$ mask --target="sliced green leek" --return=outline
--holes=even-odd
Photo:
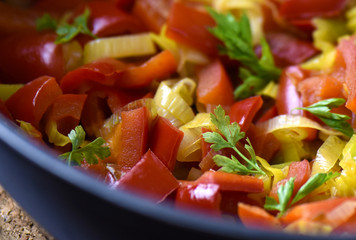
[[[101,58],[109,57],[118,58],[122,58],[144,56],[152,55],[157,51],[155,46],[149,33],[142,33],[144,34],[139,34],[102,38],[90,41],[84,46],[83,56],[83,60],[84,64],[94,61]]]
[[[194,117],[194,113],[189,103],[193,102],[189,100],[193,97],[191,97],[184,95],[194,91],[189,90],[192,87],[193,81],[188,80],[183,78],[183,83],[179,81],[175,84],[183,84],[183,85],[179,87],[175,87],[175,85],[171,86],[171,81],[165,81],[161,82],[158,88],[154,97],[154,101],[157,107],[157,111],[158,115],[166,118],[171,121],[174,126],[179,127],[186,123],[190,122]],[[182,90],[185,82],[190,83],[185,86],[187,86],[187,90]],[[186,98],[188,101],[187,103]]]
[[[196,162],[201,161],[201,143],[202,127],[210,129],[215,129],[214,124],[211,122],[209,113],[198,113],[193,120],[184,125],[179,128],[184,134],[184,136],[177,153],[177,160],[183,162]]]
[[[41,132],[37,129],[30,123],[24,121],[18,120],[16,121],[20,124],[20,128],[28,134],[29,136],[37,138],[41,138],[42,136]]]
[[[325,141],[318,150],[312,168],[312,173],[310,174],[314,175],[318,173],[327,173],[334,167],[342,153],[343,150],[346,144],[347,143],[339,138],[339,137],[331,135]]]
[[[23,86],[25,85],[23,84],[0,84],[0,98],[2,101],[6,101],[10,96]]]
[[[150,36],[153,42],[157,44],[162,50],[167,50],[171,51],[173,55],[177,58],[178,58],[178,47],[176,42],[166,36],[166,25],[164,25],[161,29],[160,33],[158,35],[154,33],[150,33]]]
[[[278,182],[286,177],[286,173],[281,170],[282,169],[276,168],[272,166],[264,159],[260,157],[256,156],[257,161],[261,164],[263,169],[267,170],[271,175],[272,178],[273,176],[273,181],[272,186],[276,185],[277,183]]]
[[[68,136],[66,136],[62,134],[58,131],[56,122],[54,121],[50,121],[46,124],[45,129],[45,133],[46,133],[48,137],[48,141],[56,146],[60,146],[62,147],[66,145],[71,142]]]
[[[272,81],[270,82],[269,82],[267,86],[261,91],[257,94],[262,95],[268,96],[274,99],[276,99],[278,93],[278,89],[279,85],[276,83]]]
[[[280,140],[284,142],[299,141],[304,139],[308,136],[307,132],[304,128],[310,128],[318,130],[329,135],[341,135],[341,133],[331,129],[322,126],[318,123],[307,118],[299,115],[280,115],[267,121],[258,124],[258,126],[265,130],[268,133],[272,133]]]
[[[341,155],[339,165],[342,169],[340,177],[335,178],[330,187],[332,190],[332,196],[337,196],[341,197],[348,196],[356,196],[356,160],[355,162],[356,154],[356,137],[355,133],[347,143],[344,148]]]

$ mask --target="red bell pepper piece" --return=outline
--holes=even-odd
[[[150,200],[158,203],[161,202],[179,186],[178,182],[169,170],[155,154],[149,150],[148,150],[134,167],[120,179],[117,185],[117,189],[127,190],[136,193],[142,194]]]
[[[279,187],[285,184],[290,178],[295,177],[294,183],[293,194],[292,196],[294,196],[305,182],[307,182],[310,177],[311,171],[310,165],[308,161],[309,160],[303,160],[303,161],[291,163],[288,173],[286,178],[279,181],[272,189],[270,193],[270,196],[274,198],[278,201],[278,196],[277,192]]]
[[[179,146],[183,138],[184,133],[178,129],[168,120],[162,117],[158,117],[158,119],[153,128],[152,132],[152,136],[150,142],[150,148],[155,155],[162,161],[169,170],[173,171],[176,162],[176,158]]]
[[[297,89],[297,84],[310,75],[308,71],[304,70],[297,66],[292,66],[283,70],[279,83],[279,87],[277,96],[276,101],[276,105],[279,115],[286,114],[296,114],[304,116],[311,116],[304,111],[294,109],[299,107],[303,107],[303,104],[301,96]],[[308,134],[307,140],[315,139],[317,133],[317,129],[307,128]]]
[[[158,33],[160,32],[163,25],[165,24],[169,14],[169,11],[173,2],[173,0],[136,0],[134,4],[132,12],[137,18],[141,19],[141,21],[146,27],[148,29],[153,32]]]
[[[31,31],[29,32],[22,32],[6,37],[0,38],[0,77],[3,83],[26,83],[36,78],[46,75],[59,79],[64,75],[65,67],[63,55],[62,45],[53,43],[56,38],[56,33],[39,33],[35,31]]]
[[[316,17],[332,17],[336,16],[341,13],[341,12],[345,7],[348,1],[346,0],[286,0],[281,3],[279,8],[279,12],[282,17],[287,20],[304,19],[310,19]]]
[[[135,5],[136,0],[116,0],[116,6],[121,9],[127,11],[128,11],[132,10],[134,3]]]
[[[118,77],[119,72],[126,68],[127,68],[127,64],[117,60],[110,58],[105,58],[82,66],[74,70],[67,73],[60,81],[60,85],[64,93],[84,93],[93,86],[90,86],[94,83],[106,86],[113,86],[115,81]]]
[[[118,146],[114,146],[116,152],[118,152],[113,155],[119,156],[117,158],[117,163],[120,168],[127,169],[131,169],[141,158],[147,150],[148,126],[149,122],[148,115],[148,111],[146,107],[141,107],[136,109],[127,111],[123,111],[121,114],[121,133],[120,137],[118,141]]]
[[[51,121],[56,122],[57,126],[57,130],[63,134],[66,135],[79,124],[81,116],[82,111],[87,97],[87,95],[81,94],[64,94],[57,97],[47,111],[44,118],[47,123]]]
[[[161,80],[175,72],[177,68],[177,62],[172,54],[168,51],[163,51],[153,57],[144,63],[138,66],[134,66],[131,64],[127,64],[117,60],[109,58],[103,59],[87,64],[68,73],[61,79],[60,84],[61,87],[65,93],[82,93],[88,90],[94,84],[98,84],[111,87],[115,86],[121,88],[130,89],[134,89],[146,87],[154,80]]]
[[[325,216],[326,214],[334,209],[343,203],[350,200],[355,201],[356,199],[353,197],[343,197],[341,198],[334,198],[308,203],[301,204],[291,208],[285,215],[281,217],[281,220],[282,224],[287,225],[296,221],[301,220],[312,220],[316,219],[321,216]]]
[[[240,126],[242,132],[246,132],[252,122],[253,119],[256,114],[262,106],[263,104],[263,100],[261,96],[254,96],[249,98],[236,102],[231,106],[229,114],[231,123],[232,122],[237,122]]]
[[[0,36],[4,36],[14,34],[21,32],[22,33],[26,31],[35,31],[36,27],[36,19],[42,16],[43,12],[32,10],[33,9],[15,7],[13,4],[6,3],[2,1],[0,3]]]
[[[231,214],[229,215],[235,216],[238,211],[238,203],[242,203],[255,206],[263,207],[264,202],[258,200],[248,196],[251,194],[246,192],[226,191],[221,191],[221,197],[222,195],[221,204],[221,211],[224,213]]]
[[[190,184],[184,183],[186,184],[181,184],[177,190],[175,201],[175,207],[180,209],[195,210],[195,211],[199,210],[204,211],[204,213],[212,214],[214,216],[221,216],[220,206],[221,200],[221,195],[219,189],[219,185],[215,184]]]
[[[232,104],[234,100],[233,92],[233,88],[230,80],[227,74],[223,65],[219,60],[216,60],[211,63],[198,71],[198,77],[197,96],[198,102],[205,104],[222,105],[228,106]]]
[[[267,41],[271,49],[276,65],[280,67],[286,67],[292,65],[296,65],[301,63],[314,56],[319,53],[319,50],[315,48],[312,42],[310,41],[303,40],[292,35],[284,32],[269,32],[266,36]]]
[[[130,33],[134,33],[143,32],[145,29],[142,24],[140,20],[129,13],[124,11],[117,7],[116,3],[113,1],[90,1],[83,6],[79,8],[76,15],[79,15],[83,13],[85,7],[88,7],[90,11],[90,16],[88,22],[88,26],[92,33],[98,37],[102,37],[118,35]]]
[[[307,78],[298,83],[297,89],[301,96],[303,106],[308,106],[319,101],[330,98],[343,98],[343,87],[342,83],[335,78],[331,76],[323,75],[325,76],[316,76]]]
[[[294,109],[298,107],[303,107],[301,97],[297,90],[296,84],[308,76],[306,72],[299,67],[295,66],[292,66],[285,69],[282,73],[279,83],[279,88],[276,100],[276,105],[279,115],[286,114],[293,114],[291,113],[303,115],[303,111]]]
[[[277,116],[278,115],[277,110],[277,109],[276,105],[274,105],[271,107],[263,113],[263,114],[257,121],[257,123],[261,123],[270,119]]]
[[[267,211],[260,207],[256,206],[249,205],[244,203],[239,203],[238,206],[238,215],[243,225],[249,228],[265,230],[280,230],[282,229],[280,221],[274,216],[268,213]]]
[[[47,76],[43,76],[32,81],[28,83],[21,88],[12,95],[5,103],[8,109],[12,115],[15,120],[22,120],[26,122],[30,123],[37,128],[39,127],[39,123],[43,115],[49,107],[58,96],[62,94],[62,92],[58,84],[54,78]]]
[[[255,192],[255,193],[264,191],[264,186],[262,180],[252,176],[234,174],[218,171],[206,171],[201,177],[196,180],[197,183],[216,184],[220,186],[220,191],[232,191],[251,192]]]
[[[346,84],[347,92],[348,92],[346,106],[349,109],[354,113],[356,113],[356,84],[354,80],[354,77],[356,73],[356,63],[355,59],[356,55],[356,46],[354,42],[355,41],[355,37],[351,37],[353,38],[342,40],[337,48],[343,59],[345,66],[345,71],[343,76],[345,76],[343,78],[339,79],[341,83]]]
[[[178,64],[176,60],[171,52],[167,50],[161,52],[154,56],[144,63],[138,66],[134,67],[130,67],[120,73],[120,77],[116,81],[116,86],[127,89],[135,89],[145,87],[149,85],[152,81],[157,80],[162,80],[176,72]]]
[[[215,26],[215,22],[211,16],[206,12],[201,11],[193,7],[188,5],[181,2],[174,2],[167,22],[167,30],[166,35],[177,42],[191,47],[197,49],[206,54],[212,56],[216,56],[218,52],[216,47],[219,42],[208,30],[208,27],[212,27]]]
[[[273,156],[277,153],[280,148],[281,144],[277,138],[272,134],[274,133],[267,133],[253,124],[251,124],[247,132],[246,131],[246,135],[249,139],[250,140],[255,152],[257,156],[259,156],[267,161],[271,160]]]

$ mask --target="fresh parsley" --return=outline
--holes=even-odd
[[[81,34],[85,34],[90,36],[96,39],[96,37],[89,29],[87,25],[88,19],[90,15],[90,11],[87,7],[83,14],[79,15],[74,19],[73,24],[69,24],[65,22],[59,25],[56,20],[52,18],[49,14],[44,14],[41,18],[37,19],[36,23],[36,27],[38,31],[49,30],[53,30],[57,32],[57,37],[55,41],[56,44],[60,44],[68,42],[72,40],[76,36],[81,33]]]
[[[219,46],[219,50],[221,54],[226,54],[232,59],[240,61],[243,66],[239,68],[240,73],[240,77],[244,82],[235,89],[234,94],[236,99],[242,99],[254,95],[265,87],[269,82],[278,80],[281,73],[281,70],[275,66],[273,56],[266,40],[262,37],[261,44],[262,54],[261,59],[256,55],[252,41],[252,36],[250,24],[248,17],[244,14],[242,16],[240,20],[236,20],[233,15],[229,13],[225,14],[219,13],[211,8],[206,9],[216,22],[216,26],[208,29],[212,34],[223,42],[223,46]]]
[[[322,100],[307,107],[295,108],[307,111],[311,113],[317,117],[322,121],[328,126],[338,131],[339,131],[349,137],[353,135],[354,131],[350,124],[346,121],[350,119],[350,116],[330,112],[331,109],[334,108],[338,107],[344,104],[345,100],[341,98],[329,98],[331,99]]]
[[[329,180],[339,175],[339,173],[335,173],[329,172],[331,173],[318,173],[311,177],[298,191],[291,202],[291,198],[293,193],[294,186],[294,182],[295,178],[291,178],[283,185],[279,187],[277,192],[279,203],[273,198],[267,196],[264,208],[268,210],[279,210],[279,214],[276,216],[281,218],[288,208],[302,199],[310,193],[316,189]]]
[[[98,158],[103,159],[110,156],[110,151],[109,147],[102,146],[105,142],[103,138],[99,137],[85,146],[81,147],[84,143],[85,139],[85,132],[83,128],[79,124],[75,129],[71,131],[68,135],[72,143],[72,151],[59,155],[63,159],[67,159],[69,166],[73,160],[80,166],[84,160],[90,164],[98,164]]]
[[[210,113],[212,123],[216,126],[220,133],[216,132],[207,132],[203,134],[204,140],[209,143],[212,143],[211,147],[214,151],[218,151],[224,148],[232,148],[247,164],[247,166],[243,165],[235,156],[231,155],[231,158],[224,156],[218,154],[213,157],[213,159],[217,166],[221,167],[220,170],[226,172],[232,173],[249,174],[260,174],[265,175],[264,171],[259,167],[256,160],[256,156],[252,146],[248,138],[246,139],[247,143],[245,146],[250,155],[250,160],[245,156],[238,150],[236,146],[237,142],[245,137],[245,133],[240,131],[240,126],[235,122],[230,124],[230,120],[229,116],[225,115],[224,109],[219,105],[214,111],[215,115]]]

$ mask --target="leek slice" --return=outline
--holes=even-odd
[[[331,135],[342,135],[335,130],[331,130],[323,127],[318,123],[307,118],[297,115],[281,115],[261,123],[257,125],[267,133],[273,133],[277,139],[281,142],[281,148],[275,157],[274,161],[277,163],[299,161],[303,158],[309,157],[310,154],[305,148],[303,141],[308,135],[307,128],[311,128],[316,129],[326,134]]]
[[[259,95],[263,95],[268,96],[274,99],[278,98],[277,97],[279,85],[272,81],[270,82],[269,82],[267,86],[258,93]]]
[[[163,25],[159,34],[150,33],[151,39],[152,37],[153,42],[157,44],[160,49],[172,51],[172,53],[178,61],[178,65],[177,69],[178,73],[182,76],[192,76],[187,74],[188,70],[186,64],[191,63],[201,65],[207,64],[209,61],[208,57],[202,53],[194,49],[180,44],[171,39],[166,36],[166,25]]]
[[[286,227],[284,229],[285,232],[289,233],[305,235],[313,235],[317,236],[324,235],[328,235],[333,231],[333,227],[327,224],[315,221],[301,219],[294,222],[293,222]]]
[[[302,63],[302,68],[313,70],[318,70],[329,71],[334,63],[336,54],[335,45],[339,38],[347,34],[348,30],[345,24],[344,20],[337,19],[333,19],[315,18],[313,21],[313,25],[317,28],[313,33],[314,46],[322,51],[322,53],[303,64]]]
[[[356,160],[355,162],[356,154],[356,136],[355,133],[347,143],[344,148],[341,155],[339,165],[342,169],[340,176],[334,179],[332,189],[332,196],[356,196]]]
[[[353,7],[346,12],[347,24],[346,23],[347,28],[353,32],[354,34],[356,31],[356,6],[354,7]]]
[[[163,25],[159,34],[160,35],[158,35],[154,33],[150,33],[150,36],[153,42],[157,44],[162,50],[167,50],[171,51],[174,56],[178,59],[178,47],[177,43],[173,40],[167,37],[166,36],[166,30],[167,26],[165,25]]]
[[[273,181],[272,186],[276,185],[277,183],[278,182],[286,177],[286,173],[284,172],[280,169],[272,166],[264,159],[258,156],[256,156],[257,161],[259,161],[259,162],[265,170],[267,170],[271,175],[272,178],[273,176]]]
[[[65,66],[66,73],[67,72],[71,71],[82,65],[83,55],[83,51],[82,47],[79,43],[79,42],[74,40],[64,44],[62,44],[63,51],[63,55]]]
[[[20,124],[20,128],[30,136],[36,138],[42,138],[42,136],[41,132],[37,129],[30,123],[20,120],[15,120]]]
[[[183,162],[190,162],[194,161],[196,162],[201,161],[201,136],[202,132],[201,128],[203,127],[211,129],[215,129],[210,119],[210,114],[206,113],[200,113],[195,116],[193,120],[179,128],[184,134],[182,141],[178,150],[177,156],[177,160]]]
[[[192,96],[188,96],[189,94],[195,92],[190,89],[195,89],[195,81],[186,78],[178,82],[172,86],[172,81],[165,81],[161,82],[158,88],[154,97],[154,101],[157,107],[157,111],[158,115],[166,118],[171,121],[174,126],[179,127],[186,123],[190,121],[194,118],[194,113],[190,105]],[[185,86],[186,90],[183,90]]]
[[[177,156],[177,160],[181,162],[197,162],[201,161],[202,156],[201,155],[201,143],[202,127],[214,130],[215,128],[214,124],[211,122],[209,113],[198,113],[194,118],[194,119],[186,124],[179,128],[184,134],[184,136],[178,150]]]
[[[5,101],[13,94],[19,89],[23,86],[25,85],[23,84],[0,84],[0,99],[3,101]]]
[[[84,64],[89,63],[98,59],[108,57],[117,58],[121,58],[143,56],[152,55],[157,51],[151,37],[149,33],[145,33],[141,34],[138,34],[119,36],[114,37],[102,38],[90,41],[84,46],[83,56],[83,60]]]
[[[307,118],[299,115],[280,115],[267,121],[258,124],[258,126],[265,130],[268,133],[272,133],[280,140],[284,142],[290,142],[304,140],[307,136],[307,131],[303,128],[312,128],[320,131],[328,135],[336,135],[341,136],[342,134],[336,131],[322,126],[318,123]]]
[[[66,145],[71,142],[68,136],[66,136],[60,133],[57,128],[57,123],[54,121],[48,121],[46,125],[45,126],[45,133],[46,133],[48,137],[48,141],[56,146],[60,146],[62,147]]]
[[[326,173],[330,171],[335,165],[341,155],[344,148],[346,144],[347,143],[336,136],[329,136],[318,150],[312,168],[312,172],[311,174],[312,176],[318,173]]]

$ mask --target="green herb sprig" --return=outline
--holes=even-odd
[[[223,42],[223,46],[219,46],[220,53],[227,55],[232,59],[238,60],[242,63],[243,67],[240,67],[240,77],[244,82],[235,89],[234,94],[236,99],[243,99],[254,95],[265,87],[269,82],[278,80],[281,73],[281,70],[275,66],[273,56],[266,40],[262,37],[261,44],[262,54],[261,58],[258,58],[255,52],[252,40],[252,36],[250,24],[248,17],[244,14],[242,16],[240,20],[236,20],[231,13],[223,14],[217,12],[211,8],[206,9],[216,22],[216,26],[208,29],[212,34]]]
[[[329,172],[331,173],[318,173],[311,177],[298,191],[292,200],[290,202],[293,192],[294,187],[294,183],[295,177],[291,178],[283,185],[278,188],[277,192],[279,203],[274,198],[267,196],[266,201],[264,207],[267,210],[275,210],[279,211],[278,217],[282,217],[289,207],[296,203],[305,197],[310,193],[316,189],[329,180],[341,174],[335,172],[335,173]]]
[[[350,119],[350,116],[329,112],[333,108],[339,107],[345,103],[345,99],[339,98],[329,98],[331,99],[322,100],[307,107],[295,108],[296,109],[304,110],[309,112],[316,116],[328,126],[338,131],[339,131],[349,137],[351,137],[354,133],[354,131],[350,124],[346,121]]]
[[[265,175],[265,172],[261,169],[257,163],[256,159],[256,155],[250,142],[248,138],[246,140],[248,144],[244,144],[246,149],[250,155],[250,159],[249,159],[237,149],[236,145],[238,141],[239,141],[245,137],[245,133],[240,131],[240,126],[235,122],[230,124],[230,120],[229,116],[226,116],[223,108],[219,105],[214,111],[215,115],[210,113],[212,123],[216,126],[220,133],[216,132],[207,132],[203,134],[204,140],[209,143],[212,143],[211,147],[214,151],[218,151],[224,148],[230,148],[234,150],[247,164],[247,166],[243,165],[239,161],[235,156],[231,155],[231,158],[224,156],[218,154],[213,157],[213,159],[217,166],[221,167],[220,170],[226,172],[232,173],[249,174],[260,174]]]
[[[88,35],[96,39],[96,37],[89,29],[87,25],[88,19],[90,15],[90,11],[87,7],[83,13],[75,18],[73,24],[69,24],[65,22],[59,25],[56,20],[52,18],[49,14],[44,14],[41,18],[37,19],[36,24],[37,31],[52,30],[56,31],[57,35],[55,42],[56,44],[60,44],[65,43],[70,41],[79,34],[83,34]]]
[[[68,136],[72,143],[72,151],[65,153],[61,154],[59,157],[67,160],[69,165],[74,161],[80,166],[83,161],[84,160],[90,164],[98,164],[98,158],[103,159],[110,156],[110,151],[109,147],[102,146],[105,142],[103,138],[99,137],[85,146],[81,147],[85,140],[85,132],[83,128],[79,125],[73,130],[68,134]]]

